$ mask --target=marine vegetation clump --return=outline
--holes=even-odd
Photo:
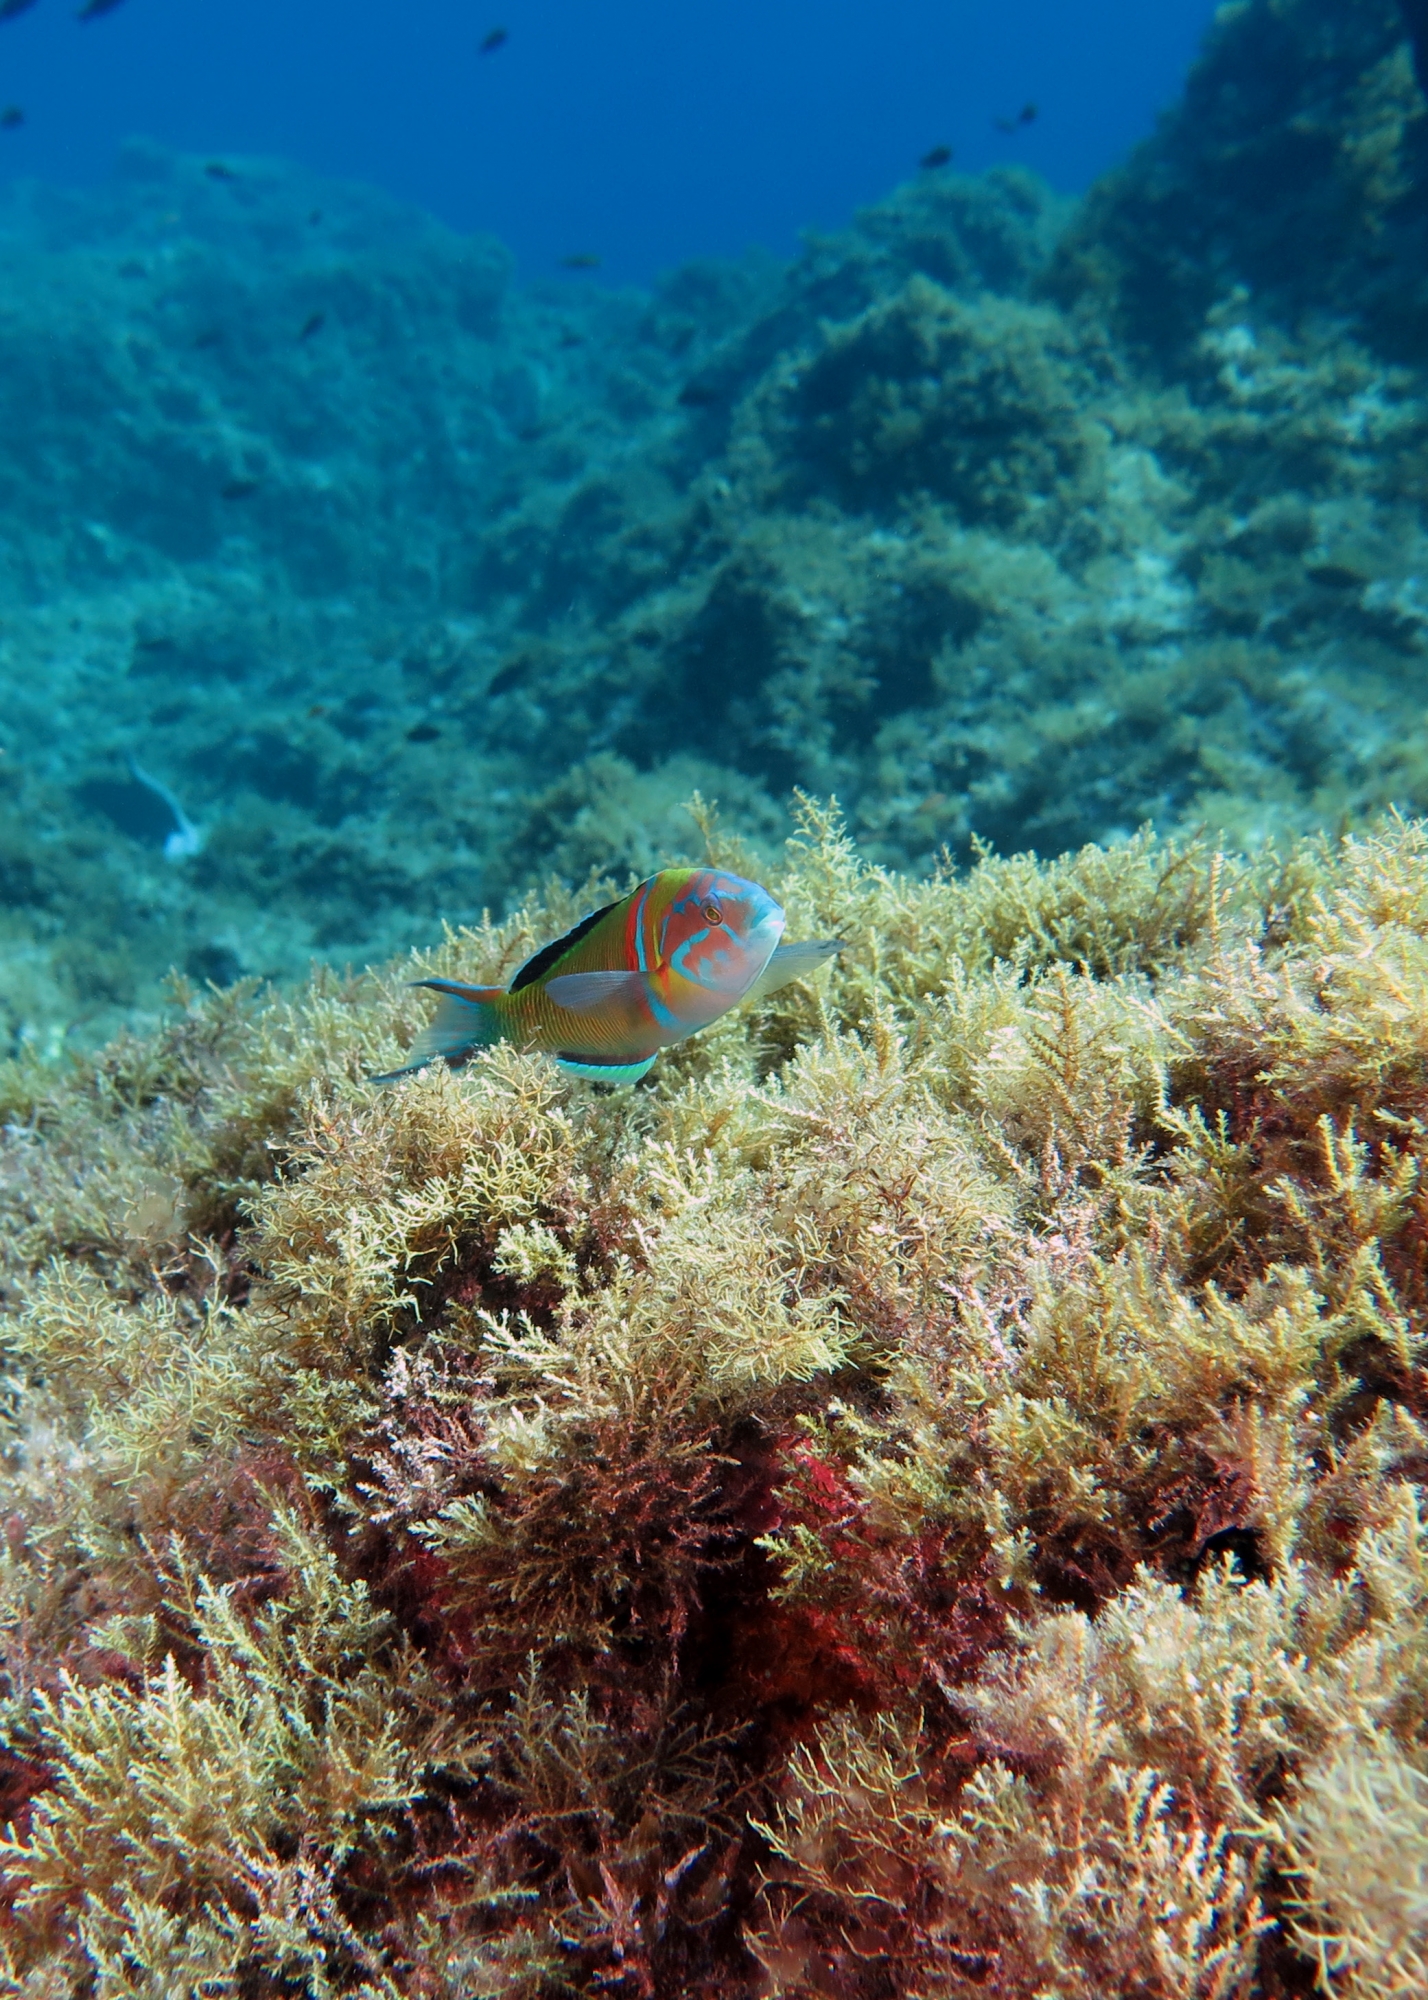
[[[669,1052],[635,1090],[602,1091],[507,1045],[379,1087],[425,1019],[412,976],[495,982],[617,884],[547,894],[401,965],[294,994],[178,992],[167,1024],[57,1073],[36,1062],[3,1073],[5,1451],[0,1473],[0,1993],[21,1997],[463,2000],[590,1993],[756,2000],[1228,2000],[1251,1995],[1410,1996],[1428,1984],[1428,1392],[1424,1258],[1428,1107],[1428,827],[1400,820],[1251,859],[1147,836],[1044,864],[1027,855],[915,881],[867,864],[831,812],[810,804],[772,888],[796,933],[846,939],[837,962]],[[747,864],[701,813],[714,864]]]
[[[854,507],[898,502],[911,489],[945,497],[967,523],[1016,524],[1045,488],[1073,476],[1090,455],[1091,434],[1077,410],[1087,391],[1068,331],[1052,312],[1009,301],[985,300],[972,309],[924,277],[915,277],[899,294],[832,332],[824,349],[793,374],[783,394],[792,435],[786,449],[802,465],[808,492],[830,487]]]

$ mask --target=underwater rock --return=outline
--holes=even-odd
[[[1428,349],[1428,112],[1407,34],[1415,13],[1391,0],[1238,0],[1218,10],[1181,102],[1163,118],[1159,132],[1093,190],[1053,260],[1046,282],[1051,295],[1108,321],[1118,335],[1169,369],[1184,367],[1209,309],[1239,285],[1249,288],[1259,310],[1292,327],[1304,314],[1338,315],[1390,358],[1422,362]]]
[[[775,445],[793,473],[791,499],[827,494],[855,513],[906,504],[920,494],[948,503],[963,524],[1014,528],[1040,495],[1075,476],[1089,455],[1091,441],[1078,418],[1088,385],[1074,376],[1075,338],[1058,315],[1010,302],[984,300],[968,307],[924,278],[914,278],[898,294],[832,330],[784,391],[784,409],[771,420],[785,433]]]
[[[924,174],[792,259],[694,264],[644,294],[515,283],[499,245],[460,238],[383,197],[262,161],[184,159],[135,143],[109,188],[77,195],[20,184],[0,198],[9,287],[0,338],[0,393],[10,446],[0,477],[0,636],[8,898],[0,960],[0,1045],[63,1032],[91,1041],[157,1004],[170,965],[293,980],[313,955],[360,965],[508,901],[546,873],[677,862],[693,832],[673,809],[686,776],[768,851],[796,787],[840,797],[870,855],[914,871],[987,842],[1051,853],[1135,830],[1210,825],[1247,845],[1428,803],[1421,681],[1428,630],[1428,546],[1420,519],[1428,412],[1414,341],[1422,116],[1402,19],[1387,5],[1256,4],[1222,11],[1182,108],[1077,210],[1021,171]],[[165,866],[166,830],[125,805],[131,763],[158,774],[203,836],[202,851]]]

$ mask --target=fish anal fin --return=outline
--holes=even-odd
[[[587,1080],[616,1085],[631,1085],[639,1081],[649,1070],[656,1059],[654,1055],[628,1063],[607,1063],[586,1060],[573,1056],[556,1055],[555,1060],[557,1067],[567,1074]]]

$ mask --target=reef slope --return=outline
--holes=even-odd
[[[656,865],[678,839],[677,802],[695,785],[720,796],[754,842],[776,852],[794,784],[839,796],[868,855],[914,872],[985,839],[1006,852],[1210,825],[1242,845],[1428,805],[1422,689],[1428,616],[1424,534],[1424,103],[1402,17],[1386,0],[1258,0],[1222,9],[1184,98],[1155,137],[1073,211],[1022,171],[926,173],[794,259],[689,266],[642,295],[584,281],[517,286],[498,244],[459,237],[381,197],[258,160],[180,159],[136,143],[103,193],[12,187],[0,203],[8,286],[0,327],[0,670],[7,692],[0,784],[0,1025],[10,1045],[96,1039],[148,1007],[169,964],[200,980],[301,976],[310,957],[363,963],[501,907],[544,874]],[[172,817],[132,764],[170,788],[204,836],[200,852],[165,861]]]

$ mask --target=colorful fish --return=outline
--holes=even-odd
[[[782,944],[785,912],[760,885],[718,869],[663,869],[622,898],[592,913],[527,960],[507,986],[470,986],[438,979],[416,982],[442,995],[439,1009],[402,1068],[372,1080],[380,1083],[413,1073],[438,1058],[457,1068],[479,1049],[504,1040],[547,1053],[569,1074],[612,1083],[631,1084],[647,1073],[659,1051],[688,1038],[743,1000],[768,994],[824,963],[843,947],[837,940]]]

